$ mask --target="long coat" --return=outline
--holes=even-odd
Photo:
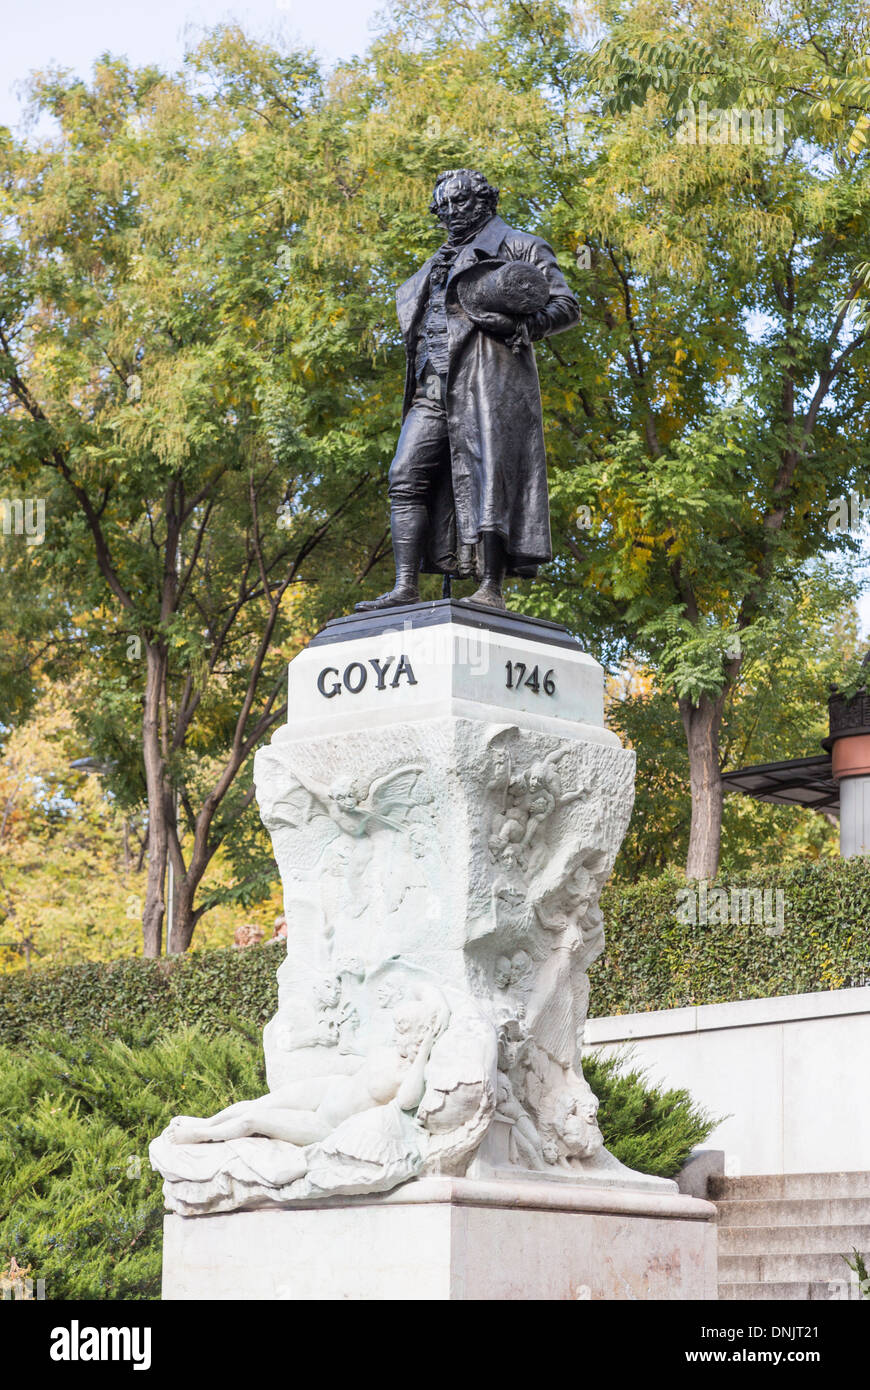
[[[539,382],[533,347],[525,344],[515,355],[505,340],[479,328],[460,306],[456,290],[462,275],[480,259],[531,262],[544,273],[551,289],[548,304],[533,318],[531,336],[536,339],[570,328],[579,318],[579,307],[563,276],[550,245],[538,237],[513,229],[495,214],[470,243],[460,249],[449,274],[446,289],[449,364],[446,385],[446,408],[450,449],[450,470],[437,483],[430,507],[430,531],[425,569],[448,573],[467,572],[471,555],[483,531],[497,531],[506,543],[509,573],[529,576],[552,557],[545,452]],[[415,366],[418,335],[427,302],[432,258],[397,291],[397,312],[408,358],[403,416],[409,411],[415,390]]]

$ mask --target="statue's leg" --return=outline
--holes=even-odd
[[[483,554],[483,574],[482,581],[476,592],[464,601],[502,610],[506,608],[502,588],[507,566],[504,541],[497,532],[484,532],[481,539]]]
[[[175,1120],[170,1127],[170,1137],[174,1143],[205,1143],[258,1136],[282,1140],[302,1146],[325,1137],[331,1126],[313,1110],[275,1107],[271,1095],[247,1102],[239,1102],[209,1120]]]
[[[206,1119],[193,1119],[189,1117],[178,1117],[169,1125],[169,1137],[175,1144],[188,1144],[218,1142],[226,1139],[239,1138],[252,1133],[250,1126],[250,1115],[243,1112],[249,1111],[253,1102],[240,1102],[237,1106],[231,1107],[236,1113],[223,1112],[223,1118],[213,1117]]]
[[[435,473],[443,466],[449,450],[446,413],[440,383],[437,393],[432,390],[430,377],[421,382],[403,425],[394,459],[390,469],[391,527],[396,569],[396,581],[393,589],[375,599],[357,604],[356,611],[370,611],[419,602],[419,571],[426,544],[429,521],[428,502]]]
[[[332,1127],[313,1111],[281,1109],[270,1106],[259,1107],[253,1102],[247,1113],[207,1129],[186,1142],[210,1142],[247,1137],[261,1137],[283,1141],[302,1146],[325,1138]]]
[[[244,1112],[250,1109],[251,1101],[239,1101],[225,1108],[211,1117],[177,1116],[170,1122],[169,1132],[173,1142],[180,1143],[206,1142],[212,1138],[225,1136],[216,1136],[212,1133],[216,1128],[233,1123]]]
[[[290,1143],[300,1147],[326,1138],[332,1130],[331,1124],[321,1118],[314,1112],[277,1109],[270,1109],[251,1123],[258,1127],[249,1129],[247,1133]]]

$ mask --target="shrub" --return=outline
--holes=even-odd
[[[0,1270],[15,1262],[44,1281],[47,1300],[157,1299],[160,1295],[163,1206],[160,1177],[149,1168],[147,1145],[179,1111],[210,1115],[230,1102],[264,1093],[265,1076],[258,1034],[239,1025],[219,1038],[189,1029],[162,1037],[141,1048],[96,1034],[40,1034],[29,1049],[0,1049]]]
[[[177,1112],[210,1115],[229,1103],[264,1093],[265,1077],[259,1036],[253,1029],[224,1020],[229,1031],[217,1036],[193,1028],[166,1034],[139,1048],[99,1034],[39,1034],[28,1049],[0,1048],[0,1270],[18,1267],[44,1282],[48,1300],[140,1300],[160,1297],[163,1204],[160,1178],[148,1165],[147,1146]],[[590,1058],[584,1068],[601,1101],[600,1118],[608,1145],[624,1163],[666,1177],[678,1169],[691,1147],[705,1138],[712,1123],[694,1109],[686,1093],[650,1090],[637,1070],[619,1076],[616,1059]]]
[[[662,1090],[650,1084],[644,1071],[630,1065],[631,1049],[623,1049],[609,1056],[594,1051],[583,1058],[583,1073],[599,1100],[598,1119],[606,1147],[624,1164],[640,1172],[672,1178],[684,1165],[692,1149],[705,1140],[720,1121],[697,1107],[685,1089]]]

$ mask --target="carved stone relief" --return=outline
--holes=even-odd
[[[288,955],[279,970],[279,1007],[264,1033],[269,1093],[205,1119],[178,1117],[151,1147],[152,1162],[164,1174],[167,1204],[184,1215],[387,1190],[418,1175],[520,1169],[542,1178],[624,1171],[604,1150],[596,1119],[597,1101],[583,1078],[580,1053],[588,1002],[588,966],[604,947],[599,895],[627,826],[633,799],[633,754],[612,746],[518,727],[447,717],[296,741],[279,738],[256,756],[257,795],[284,883]]]

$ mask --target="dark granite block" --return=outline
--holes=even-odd
[[[564,647],[578,648],[578,640],[562,625],[516,613],[471,604],[451,599],[441,599],[372,612],[354,613],[331,620],[312,640],[310,646],[327,645],[396,631],[433,627],[452,622],[471,628],[488,630],[498,634]]]

